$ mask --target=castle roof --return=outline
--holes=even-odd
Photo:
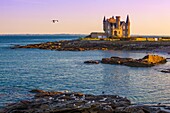
[[[127,16],[126,23],[130,23],[129,16],[128,14]]]
[[[107,19],[109,23],[115,23],[116,21],[116,19],[112,18],[108,18],[110,19]]]

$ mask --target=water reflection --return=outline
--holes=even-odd
[[[168,103],[165,99],[170,98],[169,91],[170,85],[169,81],[170,77],[156,70],[155,68],[160,68],[169,67],[169,61],[168,63],[164,65],[160,65],[150,68],[142,68],[130,67],[118,65],[112,65],[102,64],[103,73],[103,87],[104,91],[110,94],[116,94],[128,97],[129,98],[134,102],[147,103],[153,103],[157,102]],[[124,52],[111,51],[107,52],[103,52],[103,56],[108,57],[112,56],[125,57],[137,58],[141,58],[141,56],[144,56],[148,53],[139,53],[133,52],[135,53],[128,52]],[[112,55],[109,56],[108,53]],[[168,96],[163,96],[166,95]]]

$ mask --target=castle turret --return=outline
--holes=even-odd
[[[103,24],[103,29],[105,32],[106,28],[106,19],[104,15]]]
[[[129,15],[127,15],[127,17],[125,27],[125,35],[126,37],[130,37],[130,22]]]
[[[116,16],[116,28],[119,29],[120,27],[120,16]]]

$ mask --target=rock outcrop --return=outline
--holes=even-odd
[[[170,73],[170,69],[163,69],[165,70],[161,70],[161,72],[166,73]]]
[[[88,60],[90,61],[86,61],[83,63],[90,64],[99,64],[100,61],[96,60]]]
[[[163,64],[167,62],[166,58],[162,57],[163,56],[153,55],[148,55],[143,58],[141,59],[123,58],[117,57],[106,58],[103,58],[101,62],[105,64],[117,64],[129,66],[134,67],[149,67],[154,66],[159,64]]]
[[[122,97],[111,95],[96,95],[85,94],[73,92],[47,92],[38,90],[34,90],[30,92],[37,92],[37,94],[35,94],[35,98],[31,101],[22,101],[18,103],[14,103],[14,104],[8,106],[2,110],[0,112],[3,113],[75,113],[79,112],[80,113],[84,113],[88,112],[92,113],[96,112],[96,113],[100,112],[101,113],[108,113],[113,112],[116,110],[120,110],[116,108],[126,107],[130,105],[130,101],[127,99]]]
[[[34,99],[30,101],[24,100],[26,101],[22,101],[7,106],[3,109],[0,109],[0,113],[165,113],[170,112],[170,107],[162,105],[132,105],[130,101],[126,98],[121,97],[116,95],[95,95],[85,94],[73,92],[48,92],[40,90],[34,90],[30,91],[36,93]]]
[[[63,41],[49,42],[37,44],[31,44],[23,46],[17,45],[13,47],[11,47],[12,49],[19,48],[30,48],[45,49],[49,50],[66,51],[79,51],[96,50],[126,50],[130,51],[135,50],[144,50],[146,51],[151,50],[160,51],[164,50],[164,52],[169,52],[170,44],[168,41],[164,41],[160,42],[159,41],[155,42],[143,41],[144,42],[132,41],[104,41],[100,40],[96,41],[90,40],[67,40]]]

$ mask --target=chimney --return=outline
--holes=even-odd
[[[120,28],[120,16],[116,16],[116,28]]]

